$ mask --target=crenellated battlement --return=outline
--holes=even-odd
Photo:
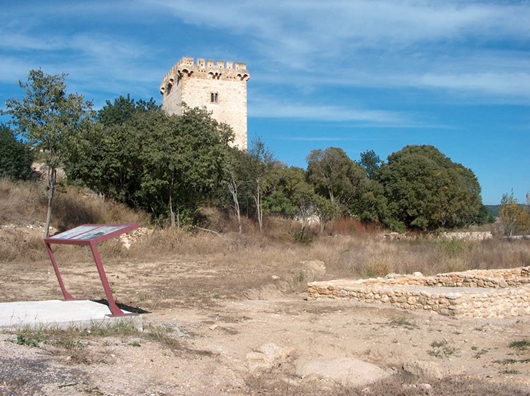
[[[194,108],[204,108],[211,113],[212,117],[218,121],[230,125],[233,129],[235,135],[233,145],[243,149],[247,149],[247,81],[250,77],[246,63],[198,58],[182,57],[165,75],[160,86],[160,92],[162,96],[162,108],[169,114],[183,114],[185,107]]]
[[[190,77],[210,79],[221,79],[246,81],[251,77],[246,67],[246,63],[219,60],[215,61],[210,59],[198,58],[196,62],[192,57],[182,57],[169,71],[165,76],[160,86],[160,93],[163,94],[174,85],[182,78]]]

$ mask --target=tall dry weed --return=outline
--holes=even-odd
[[[353,220],[336,220],[325,229],[326,233],[320,233],[318,228],[311,231],[312,243],[296,243],[293,235],[301,230],[301,224],[295,221],[274,217],[266,218],[265,232],[261,233],[253,220],[243,217],[243,233],[239,235],[237,223],[217,210],[205,208],[203,212],[205,218],[204,227],[193,228],[191,232],[178,229],[156,229],[133,243],[129,251],[116,240],[106,242],[98,247],[106,259],[149,261],[175,257],[212,262],[216,265],[242,269],[241,273],[258,280],[270,278],[271,274],[281,274],[297,278],[301,261],[320,260],[326,264],[326,279],[339,278],[359,278],[383,276],[389,273],[411,273],[418,271],[428,275],[445,272],[473,269],[506,268],[530,265],[530,241],[497,239],[477,241],[422,239],[387,241],[377,238],[376,230],[362,227],[360,223]],[[53,218],[60,229],[70,228],[83,223],[122,223],[135,222],[147,224],[148,219],[146,215],[131,210],[124,206],[77,188],[67,186],[58,190]],[[0,179],[0,219],[3,224],[17,221],[23,224],[45,220],[45,195],[41,185],[34,183],[15,183]],[[11,262],[48,260],[41,238],[36,235],[2,229],[0,236],[0,262]],[[74,261],[91,260],[90,255],[76,247],[61,247],[57,250],[64,252]]]
[[[353,238],[346,251],[345,249],[338,261],[330,261],[336,272],[356,277],[370,277],[383,276],[389,273],[409,274],[418,271],[426,275],[433,275],[439,273],[461,271],[476,269],[510,268],[530,265],[530,242],[525,240],[513,241],[501,239],[496,239],[481,241],[449,241],[420,239],[412,241],[378,241],[372,238],[360,243]]]
[[[24,224],[33,224],[45,218],[46,212],[46,205],[45,201],[46,195],[45,187],[41,183],[33,182],[13,182],[4,178],[0,180],[0,224],[13,224],[17,225]]]
[[[121,223],[139,223],[144,225],[148,223],[148,216],[144,213],[133,210],[120,203],[98,196],[98,195],[73,186],[68,186],[59,190],[56,195],[55,202],[52,214],[52,222],[59,231],[63,231],[82,224]]]

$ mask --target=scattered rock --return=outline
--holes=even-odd
[[[412,361],[410,362],[405,362],[403,365],[403,370],[406,372],[418,377],[422,378],[426,377],[431,378],[442,379],[444,376],[444,370],[437,364],[433,362],[427,361]]]
[[[129,233],[122,234],[119,236],[120,242],[125,249],[129,250],[133,243],[137,241],[141,238],[145,236],[149,236],[153,231],[152,229],[144,228],[146,227],[141,227]]]
[[[246,355],[250,371],[252,372],[258,370],[267,370],[280,365],[285,362],[293,352],[293,348],[287,348],[281,347],[273,343],[269,343],[262,345],[258,351],[250,352]]]
[[[310,261],[301,261],[300,264],[302,264],[302,273],[304,274],[304,278],[307,282],[311,282],[321,278],[325,275],[326,271],[326,267],[324,262],[319,260],[312,260]]]
[[[337,358],[321,358],[313,360],[299,366],[296,372],[301,377],[315,376],[333,380],[344,385],[363,386],[387,377],[392,374],[373,364],[355,358],[345,357],[339,357]]]

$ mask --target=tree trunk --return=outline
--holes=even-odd
[[[56,168],[52,167],[49,171],[48,184],[49,182],[48,191],[48,203],[47,210],[46,223],[44,233],[44,238],[47,238],[49,235],[49,230],[51,221],[52,205],[54,194],[55,187],[56,183]]]
[[[171,228],[175,228],[176,223],[175,220],[175,214],[173,208],[171,195],[170,193],[169,202],[170,216],[171,224]]]
[[[243,233],[242,232],[241,218],[240,207],[238,199],[238,195],[237,184],[233,179],[228,182],[228,188],[232,196],[234,206],[234,210],[237,218],[239,230],[239,234]]]
[[[256,191],[254,197],[254,198],[256,205],[257,215],[260,232],[261,234],[263,231],[263,213],[261,199],[261,191],[260,182],[261,181],[257,180],[256,187]]]
[[[172,194],[174,179],[172,175],[172,177],[171,184],[169,188],[169,204],[170,214],[171,228],[175,228],[176,223],[175,220],[175,214],[173,209],[172,200]]]

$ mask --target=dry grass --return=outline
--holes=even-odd
[[[368,230],[353,220],[341,220],[327,226],[321,235],[319,229],[310,230],[313,240],[310,244],[295,243],[293,235],[301,229],[296,222],[273,218],[266,219],[266,233],[260,234],[252,220],[244,219],[243,234],[238,234],[235,223],[215,210],[207,209],[202,226],[210,231],[195,229],[191,232],[167,229],[158,229],[136,241],[128,251],[116,239],[97,245],[110,269],[113,262],[125,262],[134,279],[144,276],[150,281],[127,290],[127,283],[114,278],[120,290],[117,295],[130,305],[138,304],[147,309],[180,306],[214,305],[222,298],[259,297],[260,291],[286,293],[294,293],[308,290],[300,261],[321,260],[326,264],[326,272],[321,279],[359,278],[420,271],[426,275],[457,270],[518,267],[530,265],[530,244],[528,240],[514,240],[496,239],[477,242],[423,239],[384,241],[377,238],[377,230]],[[249,394],[292,395],[418,395],[427,393],[416,380],[398,375],[366,387],[356,388],[332,385],[327,389],[286,381],[283,375],[273,371],[257,377],[249,377],[245,383]],[[67,187],[58,192],[54,215],[55,227],[66,228],[89,222],[138,222],[146,225],[146,216],[77,189]],[[0,228],[0,264],[10,276],[32,284],[46,278],[45,272],[49,270],[49,259],[45,251],[40,230],[35,234],[25,229],[17,230]],[[92,329],[91,334],[79,332],[46,332],[49,345],[77,363],[98,363],[101,356],[89,354],[85,342],[95,336],[126,337],[134,347],[154,340],[171,349],[181,350],[185,353],[203,353],[184,349],[178,338],[164,327],[152,327],[142,335],[131,329]],[[43,188],[37,184],[14,184],[0,179],[0,225],[15,224],[21,226],[43,222],[46,202]],[[442,395],[464,394],[469,395],[528,394],[514,387],[469,379],[452,378],[435,380],[421,378],[432,386],[431,394]],[[59,264],[92,262],[91,252],[85,247],[54,245]],[[95,273],[93,281],[83,272],[84,287],[91,293],[94,288],[101,295],[101,286]],[[514,341],[512,348],[526,349],[528,339]],[[394,320],[388,323],[392,326],[414,326],[411,322]],[[72,265],[72,274],[85,267]],[[148,265],[157,262],[156,268]]]
[[[295,243],[293,235],[300,231],[300,225],[292,220],[268,218],[266,222],[266,233],[260,234],[251,219],[244,219],[243,234],[234,233],[237,228],[234,222],[214,209],[203,209],[204,225],[210,227],[211,232],[195,229],[190,232],[168,229],[157,229],[150,235],[135,242],[130,250],[125,249],[115,240],[105,242],[98,248],[107,260],[129,261],[170,260],[174,258],[205,262],[218,268],[242,268],[239,284],[247,282],[247,287],[258,287],[260,283],[270,282],[271,274],[294,281],[287,288],[298,290],[305,287],[304,282],[296,282],[300,277],[300,260],[322,260],[326,265],[326,279],[339,278],[361,278],[383,276],[389,273],[410,273],[418,271],[428,275],[437,273],[473,269],[508,268],[530,265],[530,243],[526,240],[514,240],[496,239],[477,242],[457,240],[447,241],[417,238],[413,240],[383,241],[376,238],[376,230],[367,230],[359,222],[349,219],[337,220],[325,227],[325,232],[321,234],[318,229],[309,230],[314,240],[309,244]],[[58,190],[52,223],[61,230],[85,223],[118,223],[137,222],[146,225],[147,216],[110,201],[103,201],[100,197],[72,187],[64,187]],[[14,183],[0,179],[0,225],[12,224],[25,225],[42,222],[45,215],[46,200],[42,186],[35,183]],[[39,262],[48,259],[39,233],[4,229],[0,235],[0,262]],[[76,246],[53,247],[71,261],[86,261],[92,259],[89,252]]]
[[[246,382],[250,394],[265,394],[274,396],[287,395],[309,395],[322,396],[326,395],[343,396],[415,396],[426,395],[449,396],[457,395],[476,396],[485,396],[508,395],[519,396],[528,395],[527,391],[514,385],[496,383],[468,378],[452,377],[440,380],[424,378],[420,381],[398,374],[370,385],[355,387],[343,385],[330,385],[319,389],[313,385],[301,385],[278,379],[272,372],[256,377],[249,377]]]
[[[33,224],[37,221],[45,218],[46,212],[46,201],[42,202],[46,197],[45,185],[38,183],[24,182],[14,183],[6,179],[0,178],[0,224],[13,224],[20,225]]]
[[[54,199],[52,217],[52,225],[60,231],[85,223],[124,223],[135,222],[147,224],[148,216],[134,211],[122,205],[109,200],[105,201],[97,195],[87,192],[82,189],[70,186],[65,186],[60,183],[57,187]],[[22,226],[42,224],[45,220],[47,203],[47,184],[43,182],[22,182],[14,183],[6,179],[0,179],[0,225],[12,224]]]

